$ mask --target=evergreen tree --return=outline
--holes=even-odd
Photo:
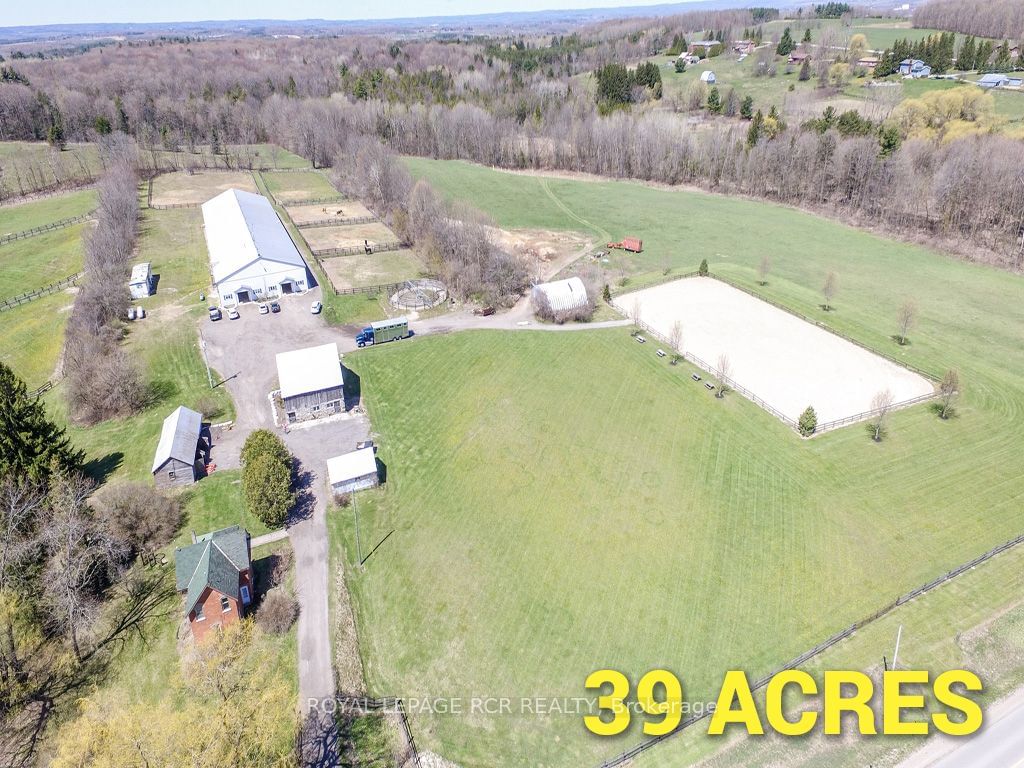
[[[800,416],[798,422],[798,427],[799,431],[802,436],[808,437],[815,432],[817,425],[817,418],[815,410],[809,405]]]
[[[901,138],[898,129],[894,126],[889,125],[887,126],[882,126],[879,131],[879,137],[880,155],[887,158],[899,149],[901,142]]]
[[[787,56],[795,49],[796,45],[792,37],[790,28],[786,27],[778,45],[776,49],[777,55],[783,56]]]
[[[745,119],[750,120],[753,116],[753,101],[752,97],[748,95],[742,101],[740,108],[740,116]]]
[[[677,58],[675,62],[674,67],[676,73],[681,73],[685,72],[686,66],[685,61],[681,58]]]
[[[964,71],[970,70],[974,68],[976,59],[976,42],[974,36],[967,36],[961,46],[956,59],[956,69]]]
[[[105,116],[101,115],[96,117],[94,121],[94,128],[99,135],[109,135],[112,131],[111,121]]]
[[[808,58],[805,58],[801,66],[798,77],[798,81],[804,82],[810,80],[811,77],[810,62]]]
[[[71,471],[79,469],[84,459],[84,453],[74,449],[65,434],[65,430],[47,419],[44,407],[38,397],[29,397],[26,386],[7,365],[0,363],[0,477],[9,476],[34,482],[46,482],[54,469]]]
[[[749,149],[755,147],[760,139],[762,133],[764,117],[760,109],[754,115],[748,130],[746,144]]]
[[[717,86],[713,86],[708,93],[707,102],[707,109],[714,114],[719,114],[722,110],[722,103],[720,93]]]
[[[698,273],[701,276],[707,276],[709,273],[709,268],[708,263],[706,258],[701,261],[699,266]]]
[[[812,41],[811,31],[809,26],[805,31],[802,41],[804,44],[811,43]]]
[[[998,72],[1003,72],[1010,69],[1011,65],[1008,41],[1004,40],[998,51],[994,65],[994,70]]]
[[[993,52],[993,45],[991,41],[985,40],[978,47],[975,62],[973,69],[981,71],[986,71],[989,66],[989,61]]]

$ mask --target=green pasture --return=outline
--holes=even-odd
[[[688,366],[671,367],[622,329],[572,333],[467,332],[355,353],[346,362],[358,374],[387,472],[387,489],[359,500],[359,532],[364,567],[355,566],[355,517],[351,509],[331,512],[332,537],[343,540],[368,685],[377,696],[580,696],[586,674],[603,666],[621,669],[634,680],[648,669],[667,666],[685,679],[689,701],[704,701],[718,690],[724,670],[741,667],[756,677],[918,585],[1021,532],[1019,500],[1024,494],[1020,438],[1024,390],[1022,278],[881,238],[788,208],[729,198],[617,182],[595,183],[503,174],[460,163],[411,160],[408,167],[444,192],[481,206],[503,226],[584,229],[643,237],[646,250],[627,265],[637,284],[669,267],[686,272],[705,256],[713,270],[935,374],[956,366],[965,382],[957,417],[943,422],[925,405],[894,414],[886,441],[876,445],[859,425],[804,441],[752,403],[734,395],[718,401],[690,379]],[[613,740],[589,736],[577,715],[416,714],[411,717],[418,742],[465,766],[592,764],[641,740],[638,729]],[[960,611],[959,592],[935,593],[932,610],[913,619],[930,634],[916,652],[924,664],[949,658],[953,633],[1007,604],[1005,589],[971,591],[972,610]],[[909,295],[920,305],[920,323],[906,348],[891,341],[897,306]],[[818,310],[820,285],[827,270],[836,270],[842,287],[833,313]],[[853,643],[839,649],[862,666],[878,663],[882,649]],[[706,753],[714,744],[682,741],[662,752],[667,766],[686,749]],[[767,287],[755,286],[755,267],[766,252],[774,263]]]
[[[95,190],[83,190],[62,195],[43,198],[29,202],[0,207],[0,236],[28,230],[37,227],[85,214],[96,208],[97,196]]]
[[[261,174],[268,188],[279,202],[283,204],[298,200],[324,198],[340,198],[339,194],[323,172],[311,171],[300,171],[273,173],[268,171]]]
[[[0,245],[0,299],[14,297],[51,284],[82,270],[84,253],[82,234],[92,223],[82,223]]]

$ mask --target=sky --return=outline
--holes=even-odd
[[[527,11],[658,4],[662,2],[684,2],[688,0],[377,0],[370,4],[362,0],[237,0],[177,0],[168,3],[115,0],[52,0],[34,3],[3,0],[4,9],[0,16],[0,26],[13,26],[78,23],[157,22],[211,20],[276,19],[291,20],[317,18],[340,20],[374,19],[487,13],[502,11]]]

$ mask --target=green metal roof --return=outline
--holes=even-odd
[[[238,525],[205,534],[198,538],[196,543],[175,550],[176,587],[179,592],[187,592],[185,608],[186,615],[191,612],[207,587],[236,599],[239,597],[239,576],[241,572],[250,568],[249,543],[248,533]]]

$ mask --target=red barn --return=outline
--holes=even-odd
[[[625,250],[630,252],[637,253],[642,252],[642,240],[638,238],[626,237],[620,242],[607,243],[607,248],[616,248]]]

